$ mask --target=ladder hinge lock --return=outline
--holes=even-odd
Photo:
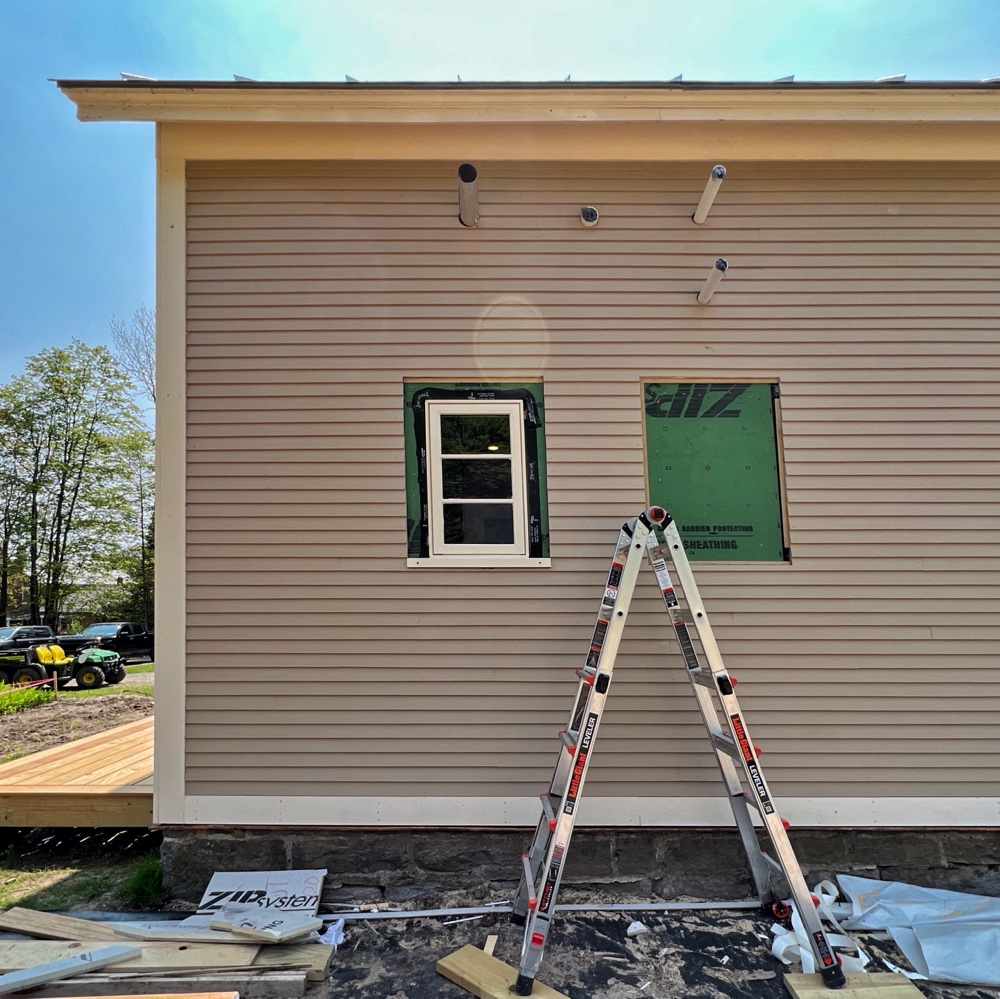
[[[718,678],[718,685],[722,694],[729,695],[733,694],[733,688],[732,684],[727,676],[722,676]]]
[[[605,694],[609,688],[610,682],[610,677],[606,674],[602,674],[597,677],[596,685],[596,689],[599,694]]]

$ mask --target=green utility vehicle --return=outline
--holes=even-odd
[[[116,652],[94,648],[83,649],[77,656],[66,656],[61,647],[54,645],[39,645],[21,652],[0,654],[0,682],[17,685],[39,682],[44,680],[57,681],[60,689],[74,679],[79,689],[95,689],[107,684],[118,684],[126,677],[126,669],[120,655]]]

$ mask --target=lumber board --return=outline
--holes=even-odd
[[[323,922],[321,918],[301,912],[283,914],[231,911],[223,908],[217,916],[211,919],[210,925],[213,929],[226,930],[257,941],[275,943],[291,942],[316,930],[322,930]]]
[[[109,945],[37,966],[0,975],[0,996],[59,980],[73,977],[85,972],[127,962],[140,956],[141,948],[125,945]]]
[[[50,983],[42,988],[20,993],[18,999],[85,999],[101,996],[146,996],[162,994],[190,997],[209,995],[215,991],[239,994],[240,999],[299,999],[306,994],[306,978],[304,972],[277,971],[259,975],[245,972],[203,974],[195,976],[178,976],[108,975],[94,974]]]
[[[116,927],[115,931],[119,939],[125,938],[147,942],[166,942],[224,944],[246,943],[247,939],[228,931],[214,930],[209,927],[201,927],[175,928],[169,924],[162,927],[145,926],[134,926],[123,924]]]
[[[221,991],[219,992],[181,993],[151,993],[135,994],[118,996],[117,999],[240,999],[239,993],[234,991]]]
[[[162,926],[120,924],[114,928],[119,940],[123,937],[143,941],[170,941],[188,943],[223,944],[248,944],[248,938],[229,931],[215,930],[207,926],[201,927],[183,926],[180,921],[172,924],[165,920]]]
[[[152,827],[152,788],[129,788],[95,787],[71,789],[52,787],[22,787],[10,793],[0,793],[0,826],[23,828],[49,827],[124,828]]]
[[[234,991],[222,991],[218,992],[182,993],[144,993],[118,996],[117,999],[240,999],[239,993]]]
[[[80,919],[18,907],[14,907],[4,912],[0,912],[0,929],[19,933],[36,938],[71,941],[109,941],[121,943],[121,939],[117,936],[113,927],[106,923]]]
[[[866,974],[846,974],[846,986],[833,992],[825,986],[819,973],[810,974],[792,973],[784,975],[784,983],[794,999],[830,999],[830,995],[836,995],[838,999],[924,999],[924,994],[903,975],[889,972],[874,972]]]
[[[480,999],[510,999],[518,974],[517,970],[469,943],[436,963],[437,972]],[[564,994],[536,981],[532,993],[533,999],[569,999]]]
[[[322,982],[328,978],[336,949],[333,945],[318,943],[293,943],[262,946],[253,962],[254,967],[267,967],[276,970],[282,967],[295,966],[305,967],[307,982]]]
[[[156,972],[251,966],[260,948],[259,944],[249,942],[241,945],[222,944],[218,945],[173,943],[143,943],[137,945],[141,956],[129,963],[128,971]],[[107,945],[107,941],[0,941],[0,973],[25,969],[78,955]]]
[[[492,957],[494,953],[495,948],[498,941],[498,935],[488,935],[485,943],[483,947],[484,952]]]

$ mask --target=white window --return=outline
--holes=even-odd
[[[430,561],[458,565],[497,566],[512,564],[538,564],[540,559],[529,559],[527,501],[523,402],[517,401],[472,400],[464,401],[427,400],[426,407],[427,483],[429,550]]]

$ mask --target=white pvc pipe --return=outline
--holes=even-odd
[[[706,304],[710,302],[715,292],[726,273],[728,268],[728,262],[723,258],[718,258],[715,262],[712,269],[701,290],[698,295],[697,299],[700,304]]]
[[[588,904],[557,904],[554,910],[564,912],[657,912],[723,910],[729,909],[746,910],[761,909],[762,903],[758,900],[739,900],[735,901],[705,902],[623,903]],[[501,903],[490,906],[449,908],[425,910],[413,910],[349,911],[320,915],[324,922],[334,922],[342,918],[346,921],[422,918],[445,916],[467,916],[471,919],[495,913],[506,914],[513,910],[509,903]]]
[[[479,223],[478,182],[478,172],[472,164],[464,163],[458,169],[459,219],[462,225],[468,227],[477,227]]]
[[[706,219],[713,204],[720,187],[726,176],[726,167],[717,164],[713,169],[707,182],[700,201],[692,217],[693,222],[701,225]]]

